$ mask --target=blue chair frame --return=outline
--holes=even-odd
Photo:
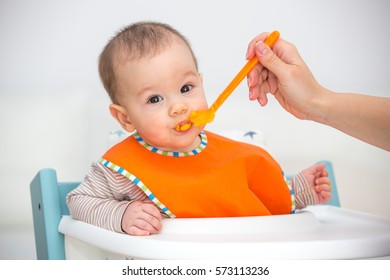
[[[66,197],[68,193],[79,185],[79,182],[58,182],[55,169],[46,168],[40,170],[33,179],[30,185],[30,189],[33,215],[34,228],[37,259],[42,260],[66,260],[64,239],[64,235],[58,231],[59,224],[63,215],[69,215],[69,211],[66,202]],[[326,204],[336,206],[340,206],[339,200],[333,168],[331,162],[327,161],[320,161],[325,164],[331,181],[332,189],[332,200]],[[287,176],[289,180],[293,176]]]
[[[64,237],[65,236],[58,231],[58,226],[63,215],[69,215],[69,211],[66,202],[66,197],[68,193],[79,185],[79,182],[73,182],[61,183],[57,181],[57,175],[54,169],[47,168],[45,169],[41,169],[31,182],[30,188],[34,226],[35,239],[37,259],[47,260],[54,259],[61,260],[65,259]]]

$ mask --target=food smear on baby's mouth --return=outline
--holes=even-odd
[[[186,131],[191,127],[191,123],[184,123],[186,124],[178,125],[174,128],[178,131]]]

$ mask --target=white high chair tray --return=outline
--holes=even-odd
[[[59,226],[59,231],[65,235],[65,242],[66,258],[87,259],[104,258],[167,259],[349,259],[390,258],[390,220],[378,216],[344,209],[336,206],[311,206],[293,215],[288,215],[257,217],[184,219],[163,219],[163,230],[158,234],[145,237],[132,236],[113,232],[75,220],[68,216],[63,217]]]

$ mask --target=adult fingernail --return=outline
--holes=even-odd
[[[260,98],[259,102],[262,107],[263,107],[265,102],[263,98]]]
[[[259,41],[258,43],[257,41],[256,47],[255,49],[257,54],[262,55],[266,54],[269,50],[267,46],[263,41]]]

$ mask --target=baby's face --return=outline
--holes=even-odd
[[[174,39],[170,46],[155,56],[123,63],[118,68],[119,91],[122,97],[122,104],[128,115],[128,119],[141,136],[145,142],[162,150],[185,152],[196,148],[199,144],[199,134],[203,127],[190,126],[187,131],[177,131],[177,127],[188,122],[191,111],[208,109],[203,87],[202,78],[196,68],[195,62],[188,47],[180,40]]]

